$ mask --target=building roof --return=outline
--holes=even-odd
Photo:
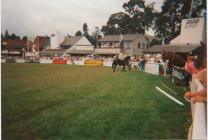
[[[64,41],[59,45],[63,46],[71,46],[78,42],[83,36],[67,36],[69,37],[65,37]]]
[[[146,53],[161,53],[162,51],[171,52],[177,52],[184,53],[191,52],[200,47],[200,45],[184,45],[186,44],[182,45],[178,45],[168,44],[166,45],[155,45],[152,47],[144,51]]]
[[[97,48],[96,50],[95,48],[94,54],[104,54],[108,55],[109,53],[109,55],[118,54],[122,51],[121,50],[120,48]]]
[[[91,54],[95,51],[93,50],[77,50],[73,49],[68,52],[70,54]]]
[[[154,39],[160,40],[160,39],[153,36],[152,35],[144,34],[144,35],[150,42]]]
[[[56,55],[54,54],[59,55],[60,55],[64,53],[66,50],[62,49],[45,49],[39,53],[42,55]]]
[[[120,36],[122,35],[109,35],[102,37],[104,38],[99,39],[99,42],[106,42],[104,41],[109,42],[118,41],[118,43],[121,39],[122,37],[122,41],[132,41],[144,35],[142,34],[123,34],[125,35]],[[151,40],[155,37],[148,35],[145,34],[144,36],[147,38],[148,38],[149,41],[153,41]]]
[[[2,44],[4,44],[0,47],[4,47],[3,46],[7,49],[19,49],[26,48],[26,46],[27,42],[26,44],[27,41],[16,39],[2,39]]]

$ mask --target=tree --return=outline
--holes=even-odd
[[[142,0],[129,0],[128,2],[123,4],[123,8],[125,9],[126,13],[121,12],[117,13],[111,15],[106,25],[102,27],[101,31],[105,34],[103,35],[121,34],[126,34],[145,33],[145,30],[148,30],[152,26],[154,19],[154,4],[156,3],[152,3],[146,6],[145,7],[145,2]]]
[[[82,36],[82,32],[81,31],[77,31],[75,34],[75,36]]]
[[[10,37],[10,39],[15,39],[20,40],[20,37],[18,36],[14,33],[12,33]]]
[[[155,35],[159,37],[168,38],[168,40],[172,40],[174,38],[179,35],[181,26],[181,22],[183,18],[184,19],[191,17],[199,17],[202,9],[206,9],[206,5],[205,7],[206,2],[205,0],[201,0],[203,1],[201,3],[197,3],[198,0],[194,1],[194,2],[192,5],[193,8],[192,9],[191,15],[190,16],[191,4],[192,0],[165,0],[162,7],[161,8],[162,10],[159,14],[158,12],[156,18],[155,23],[153,28],[155,31]]]
[[[11,39],[16,39],[17,38],[16,34],[12,33],[11,35]]]
[[[6,39],[10,38],[10,36],[8,32],[8,30],[6,30],[5,33],[5,37]]]
[[[83,35],[89,40],[91,44],[95,44],[93,43],[95,42],[93,37],[89,35],[88,31],[89,31],[87,23],[84,23],[83,26]]]
[[[154,4],[156,3],[152,3],[146,6],[145,5],[145,1],[143,0],[129,0],[128,2],[123,4],[123,7],[125,10],[129,15],[131,17],[129,23],[129,27],[127,28],[130,28],[132,33],[145,33],[145,30],[147,30],[152,26],[154,18]]]
[[[102,37],[100,36],[101,32],[99,28],[100,27],[95,27],[95,30],[92,34],[92,39],[93,37],[92,41],[93,39],[93,44],[94,46],[98,46],[98,40]]]
[[[150,44],[151,47],[155,45],[161,45],[162,44],[162,40],[154,39],[153,39]]]
[[[121,34],[126,34],[131,32],[130,29],[129,27],[128,29],[129,24],[128,23],[130,19],[129,15],[125,13],[121,12],[113,14],[112,14],[109,19],[106,25],[102,26],[102,27],[101,31],[105,34],[103,35],[117,35],[123,33]]]
[[[27,36],[24,36],[22,39],[22,40],[27,41],[28,40]]]
[[[83,35],[89,35],[88,32],[89,31],[87,23],[84,23],[83,28]]]
[[[193,0],[192,8],[191,17],[195,17],[206,16],[202,14],[202,10],[205,10],[206,12],[206,0],[195,0],[194,2]]]
[[[5,38],[4,37],[2,33],[1,34],[1,39]]]

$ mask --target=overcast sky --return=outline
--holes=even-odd
[[[1,7],[1,31],[3,34],[7,28],[10,33],[14,33],[21,36],[28,35],[26,36],[44,35],[53,33],[58,32],[64,35],[68,34],[73,35],[79,30],[83,31],[82,30],[83,23],[87,23],[89,28],[89,33],[93,32],[95,27],[97,26],[101,29],[102,25],[105,25],[110,15],[117,12],[124,11],[122,7],[123,3],[129,0],[2,0]],[[146,3],[156,2],[156,9],[159,10],[164,0],[146,0]]]

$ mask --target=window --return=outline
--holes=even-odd
[[[138,43],[138,47],[140,50],[140,43]]]
[[[142,49],[146,48],[145,47],[145,43],[142,44]]]
[[[125,42],[126,45],[130,45],[130,42]]]

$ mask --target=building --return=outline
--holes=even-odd
[[[100,45],[100,47],[95,49],[95,54],[104,55],[112,55],[119,54],[121,50],[121,49],[125,49],[125,50],[129,56],[138,55],[144,54],[143,53],[143,51],[149,48],[151,42],[154,38],[153,36],[140,34],[125,34],[123,35],[109,35],[105,36],[98,41]]]
[[[59,48],[55,49],[54,49],[47,48],[43,50],[38,54],[42,57],[51,57],[56,56],[60,56],[67,50]]]
[[[60,48],[67,50],[63,53],[63,56],[68,54],[69,55],[89,55],[93,53],[94,51],[94,47],[85,36],[69,36],[65,37],[64,41],[60,44]]]
[[[206,20],[203,18],[194,18],[190,19],[183,19],[181,25],[181,31],[179,36],[170,41],[170,44],[160,45],[156,45],[146,50],[145,49],[145,53],[152,53],[150,54],[157,53],[162,53],[162,51],[177,53],[186,54],[192,52],[201,54],[202,51],[206,52],[206,48],[203,48],[201,44],[202,43],[206,44]]]
[[[50,37],[46,36],[36,36],[35,40],[34,38],[33,46],[32,46],[35,52],[40,52],[44,49],[48,47],[50,47]]]
[[[2,43],[1,48],[1,55],[4,57],[14,56],[15,57],[24,57],[25,55],[26,45],[27,47],[27,41],[18,39],[6,39],[2,38],[1,43]]]

